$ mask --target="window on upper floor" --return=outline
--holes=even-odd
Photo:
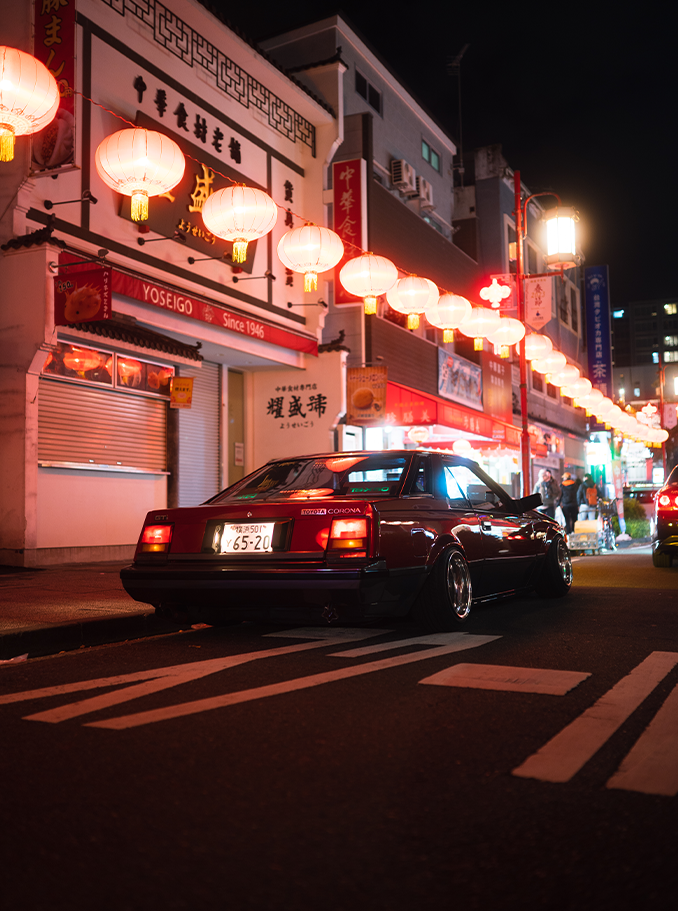
[[[366,78],[363,74],[356,70],[355,75],[355,88],[357,93],[376,111],[382,115],[382,95]]]
[[[439,153],[434,150],[425,140],[422,140],[422,158],[431,165],[436,171],[441,172],[441,159]]]
[[[678,351],[666,351],[663,356],[664,362],[678,362]]]
[[[538,273],[540,270],[538,266],[538,254],[536,249],[529,243],[527,245],[527,272],[530,274]]]
[[[678,304],[674,303],[664,304],[664,310],[666,314],[670,315],[674,315],[678,313]]]
[[[532,381],[532,388],[536,391],[543,393],[544,391],[544,381],[542,375],[535,371],[532,371],[531,379]]]
[[[664,337],[664,345],[667,347],[678,347],[678,335],[668,335]]]
[[[561,322],[566,325],[568,324],[568,299],[567,294],[564,288],[560,291],[559,298],[559,314]]]

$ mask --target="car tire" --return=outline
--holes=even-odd
[[[572,582],[572,565],[569,550],[563,537],[558,535],[553,540],[544,558],[543,564],[537,580],[534,585],[536,593],[543,597],[561,597],[567,594],[570,590]]]
[[[463,626],[470,614],[472,602],[472,587],[470,574],[467,562],[461,551],[455,548],[451,548],[444,551],[437,559],[415,603],[413,610],[413,618],[427,630],[433,632],[443,632],[456,630]]]
[[[653,565],[656,567],[671,567],[672,563],[672,557],[670,554],[654,549],[652,555]]]

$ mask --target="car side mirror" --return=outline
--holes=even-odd
[[[535,493],[514,501],[518,512],[523,512],[535,509],[543,504],[541,494]]]

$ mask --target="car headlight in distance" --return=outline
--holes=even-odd
[[[367,517],[361,518],[333,519],[328,540],[328,550],[336,552],[343,557],[366,557],[368,544],[368,524]]]
[[[141,535],[140,548],[140,552],[165,552],[169,551],[173,528],[173,524],[165,524],[161,525],[149,525],[144,527]]]

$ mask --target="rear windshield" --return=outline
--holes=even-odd
[[[239,501],[255,502],[264,500],[345,497],[386,497],[398,494],[409,461],[408,457],[380,453],[369,455],[340,455],[315,459],[287,460],[269,464],[217,496],[210,502]]]

